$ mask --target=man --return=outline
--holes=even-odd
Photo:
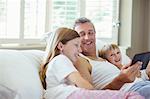
[[[93,68],[94,68],[93,64],[89,60],[89,59],[102,62],[103,61],[105,60],[101,59],[103,58],[97,57],[96,46],[96,39],[95,34],[96,34],[94,26],[90,20],[86,18],[83,17],[76,20],[73,28],[78,32],[81,38],[81,45],[82,53],[84,56],[80,58],[77,64],[76,63],[76,67],[84,78],[90,82],[93,83],[93,78],[94,76],[91,77],[92,74],[94,74]],[[128,83],[133,82],[138,74],[142,63],[141,62],[137,62],[137,63],[131,66],[127,66],[123,67],[119,73],[117,71],[118,75],[114,76],[112,71],[112,76],[110,73],[111,78],[114,78],[107,81],[102,81],[99,83],[103,83],[99,88],[104,89],[115,89],[113,90],[119,89],[126,83]],[[140,93],[140,94],[146,97],[150,97],[150,90],[149,88],[149,92],[146,94],[143,92],[141,91],[145,91],[148,89],[140,89],[142,87],[136,89],[139,89],[139,90],[132,89],[135,91],[141,92]],[[97,88],[97,86],[98,82],[94,83]],[[106,67],[111,64],[105,63],[108,65],[104,67]],[[105,84],[102,82],[107,82],[107,84]],[[108,72],[104,72],[103,74],[107,73]],[[116,71],[118,70],[116,69],[115,69]],[[106,78],[105,79],[102,80],[106,80]],[[97,77],[98,78],[101,76]],[[150,84],[149,81],[148,83]],[[147,85],[146,87],[148,88]],[[102,67],[101,69],[103,69]],[[106,75],[104,76],[106,77]],[[150,88],[150,86],[148,87]],[[84,57],[85,56],[87,57]]]

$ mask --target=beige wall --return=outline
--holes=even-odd
[[[129,47],[131,44],[131,28],[132,22],[131,24],[132,18],[132,0],[119,0],[121,1],[120,6],[120,21],[121,21],[119,33],[119,43],[118,41],[119,45],[124,46],[125,46]]]
[[[137,53],[145,51],[150,51],[150,38],[149,40],[150,34],[150,28],[149,30],[150,22],[150,17],[149,19],[150,13],[149,15],[150,7],[150,0],[121,0],[121,8],[120,12],[121,12],[120,16],[121,24],[119,35],[119,44],[122,46],[126,46],[130,48],[127,50],[127,54],[131,57],[133,57],[134,54]]]
[[[150,52],[150,1],[147,3],[149,4],[148,9],[148,18],[149,16],[148,23],[149,23],[148,26],[148,34],[149,32],[148,39],[148,43],[149,41],[148,45],[148,49]]]

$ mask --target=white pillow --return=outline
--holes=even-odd
[[[11,89],[3,85],[0,85],[0,99],[17,99],[17,93]],[[19,98],[18,97],[18,99],[19,99]]]
[[[43,59],[43,57],[45,53],[45,51],[37,50],[21,50],[23,51],[19,51],[26,57],[28,57],[28,58],[32,64],[34,64],[37,68],[38,70],[40,66],[39,64],[41,64],[41,62]]]
[[[42,99],[43,92],[43,88],[39,77],[39,68],[41,61],[43,55],[44,57],[44,52],[40,51],[25,51],[7,50],[0,50],[0,84],[4,85],[18,93],[21,98],[22,99]]]

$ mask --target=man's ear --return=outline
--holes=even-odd
[[[63,48],[64,44],[63,46],[62,42],[59,42],[57,46],[57,47],[62,53]]]

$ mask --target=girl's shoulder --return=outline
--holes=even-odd
[[[72,64],[71,60],[66,56],[62,54],[60,54],[56,56],[50,61],[50,63],[55,64]]]
[[[62,54],[55,56],[48,64],[48,70],[52,68],[52,67],[56,69],[64,68],[68,68],[69,66],[69,68],[74,67],[74,66],[70,59],[66,56]]]
[[[60,60],[64,59],[68,60],[70,59],[66,56],[62,54],[60,54],[56,56],[51,60]]]

